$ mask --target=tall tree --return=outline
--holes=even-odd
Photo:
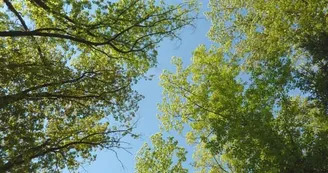
[[[198,151],[195,155],[195,169],[201,172],[308,172],[328,172],[328,160],[326,156],[328,152],[328,122],[325,114],[318,105],[316,100],[309,100],[303,97],[289,95],[290,89],[278,90],[272,90],[271,82],[247,81],[242,80],[243,71],[239,60],[231,58],[223,48],[206,50],[202,45],[193,52],[192,63],[184,69],[181,59],[173,59],[177,69],[175,73],[165,71],[161,78],[164,91],[163,101],[160,105],[161,114],[160,118],[166,130],[174,129],[180,132],[188,125],[190,129],[186,136],[189,143],[197,146]]]
[[[202,45],[194,51],[191,64],[184,69],[181,59],[175,57],[176,73],[166,71],[162,76],[161,81],[164,91],[164,98],[159,108],[162,112],[160,119],[167,130],[175,129],[181,132],[187,124],[191,128],[186,137],[191,144],[197,145],[199,149],[195,156],[195,168],[201,172],[305,172],[327,172],[328,137],[327,100],[327,34],[327,1],[323,0],[313,1],[295,1],[291,0],[271,1],[226,1],[210,0],[211,11],[207,13],[212,25],[209,35],[210,39],[220,44],[218,48],[207,49]],[[307,94],[298,94],[294,91],[300,90]]]
[[[115,2],[100,0],[87,1],[73,0],[66,1],[50,0],[5,0],[1,2],[0,13],[0,164],[0,172],[59,172],[66,167],[71,170],[76,170],[82,162],[95,160],[95,153],[96,149],[113,149],[121,147],[120,139],[127,135],[137,136],[132,133],[133,119],[138,108],[137,102],[143,97],[132,89],[132,85],[145,76],[145,72],[156,64],[156,48],[158,43],[165,38],[177,38],[177,31],[187,25],[191,25],[196,16],[190,14],[196,6],[192,3],[183,3],[176,5],[166,5],[164,1],[156,2],[152,0],[122,0]]]

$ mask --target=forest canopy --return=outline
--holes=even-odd
[[[201,45],[193,52],[190,64],[184,65],[181,58],[174,57],[172,61],[176,68],[175,72],[165,70],[161,77],[161,85],[164,89],[162,101],[159,105],[160,114],[159,118],[165,131],[175,130],[185,135],[186,141],[196,149],[193,155],[192,168],[186,166],[195,172],[235,172],[239,173],[250,172],[291,173],[328,172],[328,152],[327,85],[328,30],[327,26],[328,18],[328,2],[324,0],[310,1],[279,0],[275,1],[242,1],[210,0],[209,4],[210,10],[206,12],[207,19],[211,21],[211,27],[207,37],[216,44],[209,48]]]
[[[106,149],[114,151],[119,148],[123,148],[121,140],[124,136],[139,137],[133,131],[138,103],[143,97],[131,87],[141,79],[147,79],[146,72],[156,64],[158,43],[165,38],[174,39],[179,39],[178,35],[181,28],[192,25],[195,18],[194,11],[196,7],[192,2],[173,5],[167,5],[164,1],[156,2],[152,0],[121,0],[116,2],[100,0],[85,1],[75,0],[3,0],[0,7],[0,172],[60,172],[65,168],[73,171],[78,169],[81,164],[95,160],[97,150]]]
[[[150,138],[150,143],[145,143],[136,155],[135,173],[184,173],[189,172],[208,173],[319,173],[328,172],[328,81],[328,0],[280,0],[272,1],[210,0],[205,15],[211,26],[207,36],[214,44],[210,46],[200,45],[192,52],[191,61],[188,65],[179,57],[171,58],[176,71],[164,70],[160,78],[160,84],[163,89],[162,101],[158,106],[161,129]],[[159,43],[165,39],[179,39],[179,31],[187,26],[193,26],[195,20],[200,20],[197,16],[199,1],[188,0],[172,5],[166,4],[164,0],[91,0],[2,0],[0,7],[0,172],[48,172],[77,171],[84,164],[97,160],[97,151],[106,149],[114,152],[118,149],[126,149],[122,138],[128,137],[132,140],[140,136],[134,131],[139,102],[144,97],[133,88],[140,80],[149,79],[147,73],[149,69],[156,66]],[[168,132],[176,132],[183,135],[185,140],[195,150],[187,150]],[[190,165],[187,152],[194,152]]]

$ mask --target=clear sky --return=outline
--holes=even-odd
[[[158,114],[157,105],[161,100],[162,89],[159,85],[159,77],[163,70],[166,69],[173,71],[174,67],[170,62],[173,56],[181,57],[185,65],[189,65],[192,51],[200,44],[205,44],[208,48],[211,43],[206,35],[209,29],[210,25],[209,21],[205,20],[204,11],[207,11],[208,0],[202,0],[202,7],[199,17],[203,19],[196,20],[195,24],[196,28],[187,27],[180,32],[181,42],[176,40],[171,41],[169,40],[162,41],[158,50],[158,64],[156,68],[152,68],[148,73],[155,75],[152,81],[140,81],[134,88],[146,97],[139,103],[140,107],[139,111],[137,113],[140,119],[137,125],[136,132],[142,134],[141,138],[136,140],[132,139],[123,139],[131,144],[130,154],[122,150],[117,150],[118,156],[123,163],[125,168],[123,168],[112,151],[102,151],[98,152],[98,156],[96,161],[91,163],[91,165],[84,165],[79,172],[98,173],[133,173],[134,171],[135,160],[134,159],[136,154],[144,142],[149,142],[149,137],[153,134],[159,132],[159,127],[160,123],[156,116]],[[188,157],[191,158],[192,148],[185,145],[183,136],[175,134],[168,134],[173,135],[179,140],[179,144],[186,147],[188,151]],[[168,0],[167,3],[176,3],[182,0]]]

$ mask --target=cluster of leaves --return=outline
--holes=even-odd
[[[48,172],[59,172],[66,167],[71,170],[77,169],[82,162],[95,160],[95,149],[112,149],[122,147],[120,139],[127,135],[137,136],[132,133],[133,125],[133,119],[138,108],[138,101],[143,97],[132,89],[132,85],[145,76],[146,71],[156,64],[156,44],[165,38],[177,38],[177,31],[187,25],[191,25],[195,17],[190,14],[196,7],[192,4],[166,5],[163,0],[159,3],[152,0],[122,0],[115,2],[100,0],[85,1],[75,0],[60,1],[56,0],[3,0],[0,10],[0,172],[36,172],[44,170]]]
[[[328,9],[326,0],[302,1],[287,0],[269,1],[234,1],[210,0],[211,11],[205,13],[212,23],[208,37],[220,46],[208,49],[204,46],[198,47],[193,53],[191,64],[184,69],[181,58],[174,58],[173,63],[177,67],[175,72],[165,71],[161,77],[161,84],[164,90],[162,103],[158,106],[162,113],[159,117],[166,131],[175,130],[181,133],[187,130],[186,138],[189,143],[196,146],[194,170],[201,173],[210,172],[296,172],[300,173],[313,172],[328,172],[328,160],[326,156],[328,152],[327,86],[327,57]]]
[[[136,172],[141,173],[151,173],[149,172],[156,173],[187,173],[188,171],[187,169],[183,168],[182,163],[186,161],[186,152],[184,148],[178,146],[178,141],[174,140],[173,137],[168,137],[168,139],[164,140],[161,133],[156,133],[151,138],[151,143],[154,145],[152,149],[148,144],[144,144],[141,148],[137,155],[136,160]],[[172,158],[176,158],[176,163],[173,163]]]

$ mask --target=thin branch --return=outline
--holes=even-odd
[[[115,150],[111,149],[108,149],[113,152],[114,152],[115,155],[117,160],[120,162],[122,168],[125,170],[125,167],[123,163],[120,159],[117,152]]]
[[[218,112],[211,110],[197,103],[191,99],[186,95],[182,93],[183,97],[184,97],[193,104],[202,109],[206,111],[220,116],[224,118],[228,118],[228,117],[223,115]],[[171,82],[169,83],[175,85],[173,86],[179,88],[179,89],[188,93],[197,97],[199,97],[187,89],[176,84],[173,81],[169,81]]]
[[[28,31],[28,28],[25,22],[19,13],[13,6],[9,0],[4,0],[5,4],[7,5],[8,9],[14,13],[19,20],[23,27],[25,31]]]
[[[213,157],[216,163],[222,171],[226,172],[227,173],[228,173],[228,171],[224,169],[217,159],[216,158],[214,155]]]
[[[9,0],[4,0],[4,1],[6,4],[9,10],[13,12],[16,16],[22,25],[25,31],[29,31],[28,27],[27,27],[26,23],[22,17],[19,13],[13,6]],[[36,44],[38,52],[42,61],[46,64],[45,61],[43,54],[41,50],[41,48],[38,43],[36,39],[32,36],[32,39]]]

